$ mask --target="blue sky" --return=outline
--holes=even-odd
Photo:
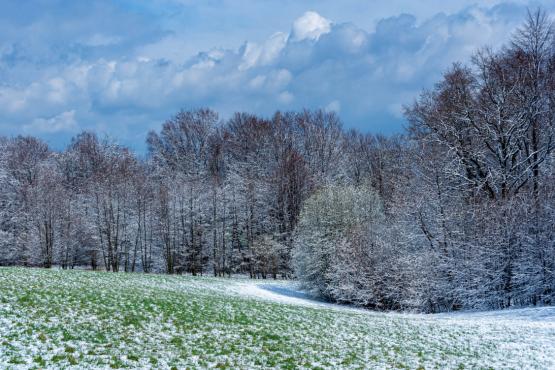
[[[224,119],[237,110],[269,115],[276,110],[324,109],[337,111],[346,127],[354,127],[366,132],[387,133],[401,132],[404,123],[401,106],[412,101],[423,88],[430,87],[453,61],[466,61],[478,47],[497,47],[507,40],[526,15],[526,8],[541,5],[552,15],[555,7],[550,1],[473,1],[455,0],[385,1],[203,0],[122,0],[118,1],[24,0],[2,0],[0,4],[0,135],[37,135],[56,148],[64,147],[73,135],[84,129],[107,135],[139,151],[143,151],[146,132],[156,128],[180,109],[210,107],[218,111]]]

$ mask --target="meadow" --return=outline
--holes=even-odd
[[[530,368],[555,368],[555,308],[542,308],[481,313],[427,315],[373,312],[308,300],[292,282],[200,277],[15,268],[0,268],[0,368],[13,369],[80,368],[139,368],[188,369],[205,368],[269,369],[405,368],[409,369]]]

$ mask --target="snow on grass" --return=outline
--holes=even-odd
[[[294,368],[537,368],[555,368],[555,314],[552,308],[517,310],[502,312],[431,315],[387,314],[342,308],[310,299],[288,282],[257,281],[173,276],[9,268],[0,268],[0,368],[178,368],[239,368],[243,369]]]

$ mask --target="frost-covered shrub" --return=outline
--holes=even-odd
[[[392,285],[390,279],[393,275],[397,263],[391,247],[387,242],[387,230],[384,226],[385,219],[381,200],[375,192],[366,186],[339,186],[327,186],[316,193],[305,202],[295,240],[294,262],[297,276],[311,293],[336,301],[378,308],[392,308],[399,305],[389,295],[396,285]]]

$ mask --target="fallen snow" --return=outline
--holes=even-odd
[[[285,282],[275,283],[267,282],[261,283],[257,281],[247,281],[230,287],[231,291],[238,293],[246,297],[266,300],[279,303],[298,305],[316,307],[320,307],[343,308],[343,307],[325,302],[316,300],[303,291],[299,289],[292,283]]]
[[[555,323],[555,307],[533,307],[529,308],[524,308],[487,311],[468,311],[436,314],[432,316],[440,318],[446,318],[466,320],[477,320],[481,319],[496,320],[522,320],[530,322],[542,322],[548,324]]]
[[[493,326],[499,336],[498,351],[520,352],[522,356],[522,362],[519,368],[531,368],[531,365],[526,365],[533,350],[535,351],[535,361],[542,363],[542,368],[549,369],[555,369],[555,307],[539,307],[484,311],[468,311],[433,314],[383,313],[342,305],[324,302],[316,299],[300,289],[298,284],[294,282],[268,282],[248,281],[230,288],[246,297],[270,301],[276,303],[339,310],[370,316],[375,315],[388,316],[396,319],[401,318],[419,321],[423,323],[439,323],[456,326],[472,328],[477,331],[474,338],[469,338],[469,343],[485,338],[491,339],[491,330]],[[523,333],[515,342],[502,337],[504,333],[504,328]],[[501,362],[496,362],[504,367],[509,367]]]
[[[13,268],[0,268],[0,368],[18,369],[36,368],[53,369],[70,367],[74,361],[78,368],[128,367],[133,368],[201,368],[220,367],[257,369],[280,368],[449,368],[519,368],[555,369],[555,307],[550,307],[484,312],[467,312],[429,315],[377,312],[319,301],[302,291],[295,282],[179,276],[99,273]]]
[[[371,311],[346,305],[335,304],[316,299],[301,289],[298,283],[290,281],[268,281],[262,282],[255,280],[249,280],[233,286],[230,286],[230,290],[250,298],[255,298],[279,303],[315,307],[352,311],[363,313],[373,313]],[[407,314],[390,312],[389,314],[404,316],[411,316],[416,318],[470,320],[476,321],[481,320],[515,320],[532,322],[555,323],[555,307],[550,306],[548,307],[538,307],[483,311],[470,311],[454,312],[435,314]]]

